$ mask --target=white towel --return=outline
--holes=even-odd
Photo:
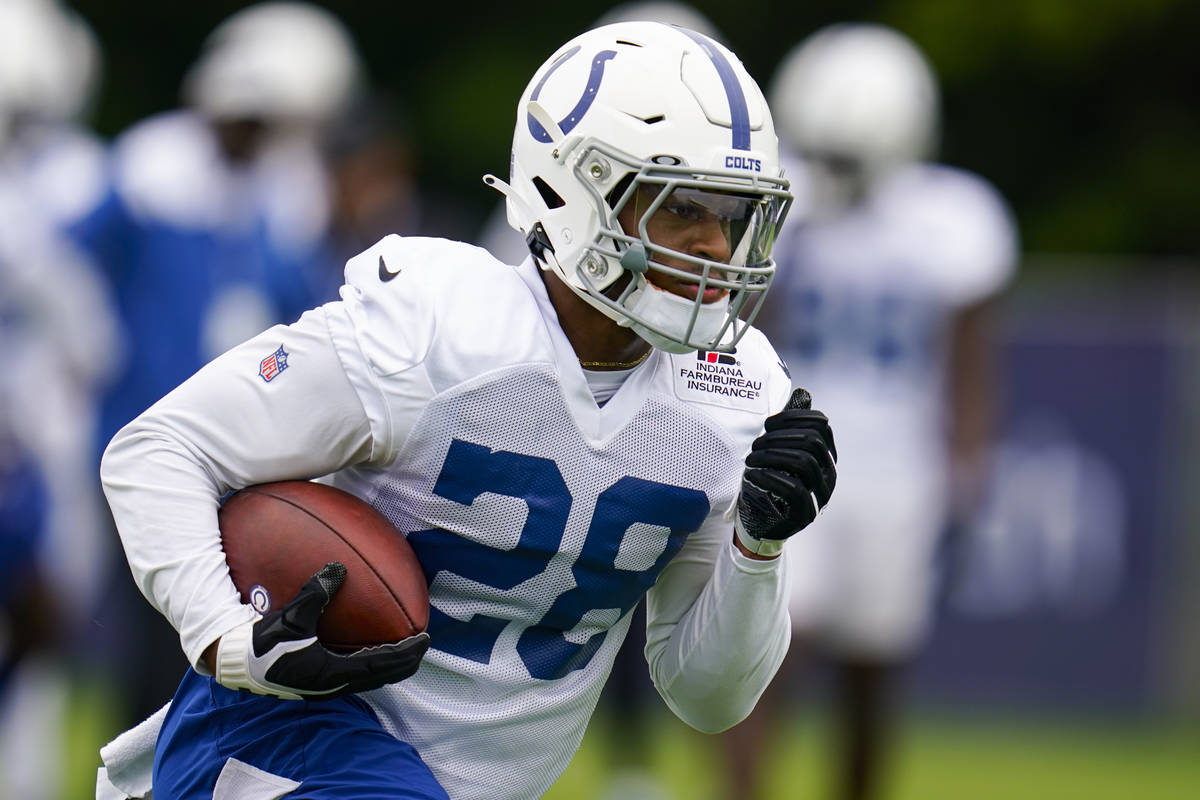
[[[99,768],[97,779],[97,800],[125,800],[132,799],[147,800],[151,797],[154,751],[157,739],[170,705],[169,701],[156,712],[133,728],[121,734],[100,749],[100,755],[104,766]]]

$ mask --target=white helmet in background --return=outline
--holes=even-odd
[[[598,27],[619,22],[634,21],[649,21],[665,23],[689,29],[722,43],[726,42],[724,37],[710,19],[697,9],[689,4],[672,0],[636,0],[612,7],[607,11],[591,27]]]
[[[858,174],[861,180],[870,181],[898,165],[930,157],[936,148],[939,125],[939,92],[935,74],[921,51],[911,40],[893,29],[874,24],[838,24],[819,30],[796,45],[782,60],[769,89],[781,140],[819,166],[824,165],[838,171]]]
[[[100,49],[94,33],[84,20],[72,11],[51,0],[1,0],[0,5],[0,102],[11,116],[21,115],[37,121],[58,121],[79,118],[90,101],[98,81],[100,69]]]
[[[325,9],[302,2],[266,2],[243,9],[220,24],[206,39],[202,54],[185,79],[184,99],[212,119],[252,118],[321,123],[340,111],[351,101],[360,80],[360,62],[352,39],[342,22]]]
[[[569,41],[538,69],[519,101],[509,185],[489,174],[484,180],[507,196],[508,223],[522,232],[543,269],[551,269],[586,301],[659,348],[673,352],[732,349],[747,327],[738,313],[751,320],[774,274],[771,247],[792,198],[780,171],[772,118],[760,89],[734,54],[703,34],[666,24],[642,21],[618,23],[593,29]],[[665,248],[649,240],[645,224],[660,207],[718,216],[732,256],[728,263]],[[699,286],[695,301],[660,290],[647,282],[647,273],[661,272]],[[627,234],[616,217],[631,202],[639,215],[638,230]],[[703,303],[706,287],[728,290],[718,301]],[[689,266],[683,270],[661,263],[664,257]]]

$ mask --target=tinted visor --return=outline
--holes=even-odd
[[[711,190],[694,185],[684,186],[647,183],[640,186],[632,202],[637,202],[641,225],[649,229],[681,230],[693,226],[703,229],[715,225],[723,236],[727,250],[717,261],[736,267],[764,267],[767,263],[787,206],[787,199],[774,195]],[[683,254],[674,251],[651,235],[649,244],[653,251],[692,260]]]

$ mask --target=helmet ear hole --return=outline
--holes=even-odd
[[[565,201],[544,179],[539,176],[535,176],[532,180],[532,182],[542,198],[548,209],[553,210],[561,207],[565,205]]]

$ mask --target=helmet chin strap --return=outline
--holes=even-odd
[[[654,346],[667,352],[679,354],[691,352],[698,348],[684,343],[685,338],[693,341],[712,342],[727,320],[729,299],[728,295],[713,303],[700,304],[697,311],[698,301],[689,300],[657,287],[639,275],[639,285],[623,304],[639,321],[628,319],[619,320],[619,324],[630,328],[642,338]],[[695,320],[690,338],[684,336],[695,315]]]
[[[649,259],[643,241],[635,241],[630,244],[620,258],[620,265],[631,274],[638,285],[622,305],[643,323],[624,317],[617,321],[622,326],[629,327],[642,338],[658,349],[677,354],[691,352],[697,349],[679,341],[686,339],[710,342],[716,337],[727,317],[729,299],[728,295],[711,304],[701,304],[697,312],[697,300],[689,300],[659,288],[645,278],[649,268]],[[694,315],[695,319],[691,337],[684,336]]]

